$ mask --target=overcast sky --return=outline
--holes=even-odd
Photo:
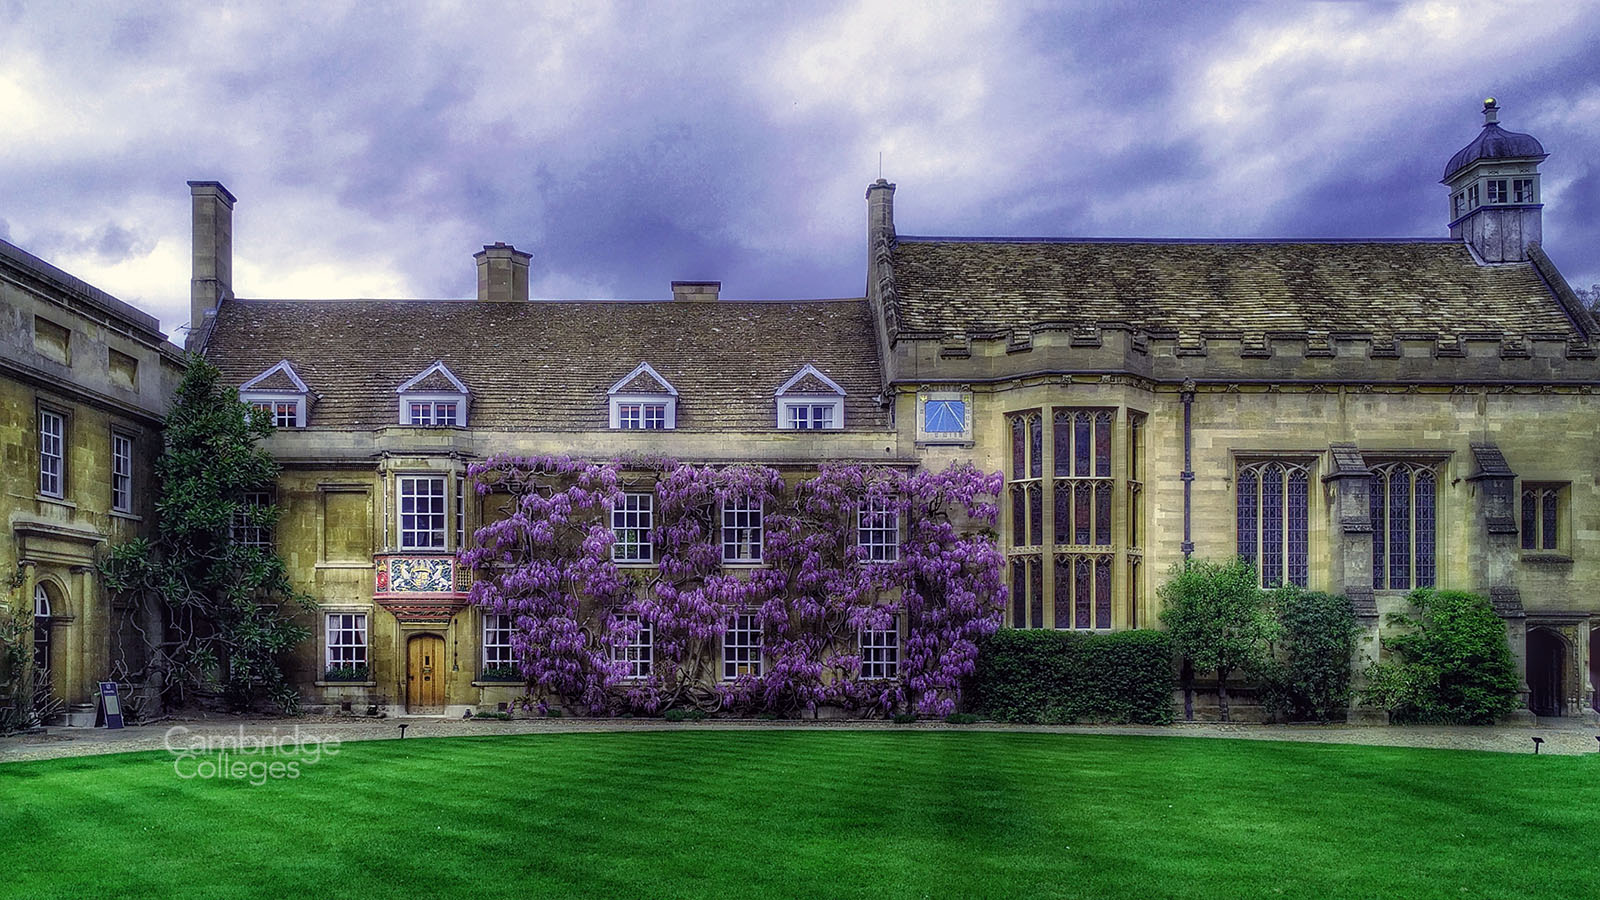
[[[865,279],[865,186],[880,173],[898,184],[896,215],[900,233],[961,235],[1386,237],[1446,235],[1445,161],[1479,132],[1483,96],[1500,99],[1503,125],[1544,142],[1545,247],[1576,287],[1600,281],[1600,8],[1587,3],[1169,4],[1135,13],[1133,4],[803,3],[763,6],[689,2],[622,4],[304,4],[102,4],[0,1],[0,236],[158,316],[169,333],[188,321],[189,179],[220,179],[235,195],[235,292],[242,297],[468,297],[476,290],[472,252],[500,239],[532,253],[533,295],[554,298],[663,298],[672,279],[721,280],[727,298],[861,296]]]

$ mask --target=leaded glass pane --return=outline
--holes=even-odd
[[[1030,527],[1029,531],[1030,539],[1029,543],[1033,545],[1039,545],[1043,543],[1043,508],[1042,485],[1035,483],[1027,487],[1029,498]]]
[[[1095,564],[1095,628],[1110,628],[1112,624],[1111,575],[1111,556],[1099,556]]]
[[[1055,557],[1054,600],[1054,626],[1058,629],[1070,629],[1073,625],[1072,572],[1070,557]]]
[[[1521,542],[1522,550],[1536,550],[1538,537],[1538,491],[1528,490],[1522,493]]]
[[[1260,565],[1262,586],[1273,587],[1283,584],[1283,468],[1275,463],[1267,466],[1261,472],[1261,535],[1262,549]]]
[[[1390,589],[1409,589],[1411,585],[1410,568],[1411,513],[1410,500],[1410,472],[1403,468],[1397,468],[1389,472],[1389,549]]]
[[[1011,422],[1012,440],[1012,466],[1011,471],[1013,480],[1023,478],[1026,471],[1024,423],[1020,417],[1014,417]]]
[[[1259,514],[1258,497],[1258,473],[1253,469],[1245,469],[1240,472],[1237,490],[1237,509],[1238,553],[1240,557],[1253,562],[1257,559],[1257,523]]]
[[[1011,563],[1012,569],[1011,587],[1012,595],[1012,618],[1013,626],[1019,628],[1026,627],[1026,614],[1027,606],[1025,560],[1020,559],[1013,559]]]
[[[1381,475],[1375,473],[1369,487],[1369,511],[1373,532],[1373,545],[1372,560],[1374,589],[1382,589],[1386,587],[1386,535],[1387,523],[1385,502],[1386,494],[1386,484]]]
[[[1111,477],[1111,431],[1112,417],[1109,412],[1101,412],[1096,415],[1095,456],[1095,475],[1099,477]]]
[[[1080,545],[1086,545],[1090,543],[1091,533],[1091,493],[1093,488],[1092,484],[1080,482],[1074,485],[1075,504],[1074,527],[1074,543]]]
[[[1431,587],[1435,585],[1435,477],[1431,471],[1421,470],[1416,473],[1415,484],[1415,583],[1417,587]]]
[[[1091,438],[1091,415],[1087,412],[1080,412],[1075,414],[1074,439],[1074,474],[1080,477],[1091,477],[1090,460]]]
[[[1075,619],[1076,627],[1086,629],[1091,627],[1090,612],[1090,604],[1092,595],[1091,582],[1091,567],[1088,557],[1076,557],[1074,561],[1075,607]]]
[[[1072,483],[1068,481],[1057,481],[1055,485],[1054,504],[1055,521],[1054,526],[1054,543],[1059,544],[1070,544],[1072,533]]]
[[[1028,564],[1029,568],[1029,577],[1031,620],[1031,628],[1043,628],[1043,598],[1042,575],[1042,559],[1030,559]]]
[[[1012,520],[1012,538],[1015,545],[1026,545],[1026,498],[1024,494],[1025,485],[1014,485],[1010,488],[1011,494]]]
[[[1111,542],[1111,507],[1112,487],[1109,482],[1100,482],[1095,485],[1095,545],[1100,546],[1109,546]]]
[[[1542,490],[1542,511],[1541,548],[1547,550],[1555,550],[1558,546],[1558,492],[1553,489]]]
[[[1030,460],[1028,470],[1030,477],[1037,478],[1042,476],[1043,456],[1043,444],[1042,417],[1036,414],[1028,418],[1030,444]]]
[[[1053,448],[1054,456],[1053,471],[1056,476],[1071,476],[1072,453],[1071,449],[1072,415],[1067,412],[1056,412],[1053,417]]]
[[[1289,582],[1300,587],[1308,586],[1309,565],[1308,560],[1308,537],[1309,527],[1308,504],[1308,474],[1300,469],[1290,473],[1288,481],[1287,563]]]

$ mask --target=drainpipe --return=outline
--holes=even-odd
[[[1195,382],[1191,379],[1185,379],[1181,389],[1180,398],[1183,405],[1183,429],[1184,465],[1180,476],[1183,483],[1183,539],[1180,547],[1187,563],[1194,549],[1191,530],[1192,490],[1194,475],[1192,468],[1192,406],[1195,395]]]

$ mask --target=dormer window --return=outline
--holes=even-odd
[[[464,383],[441,361],[437,361],[396,389],[399,396],[399,424],[412,427],[457,427],[466,425],[470,393]]]
[[[648,363],[643,362],[609,389],[609,427],[618,430],[673,430],[676,426],[677,390]]]
[[[776,390],[777,428],[784,430],[837,430],[844,428],[844,402],[845,390],[813,365],[807,364]]]
[[[240,400],[248,405],[256,415],[264,417],[277,428],[305,428],[311,391],[287,359],[282,361],[241,385],[238,392]]]

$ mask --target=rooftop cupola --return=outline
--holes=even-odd
[[[1528,260],[1528,245],[1542,240],[1542,206],[1537,165],[1548,156],[1539,141],[1527,134],[1508,131],[1498,125],[1500,109],[1494,97],[1484,100],[1484,125],[1478,137],[1451,157],[1441,182],[1450,189],[1450,235],[1468,243],[1483,261],[1492,263]]]

